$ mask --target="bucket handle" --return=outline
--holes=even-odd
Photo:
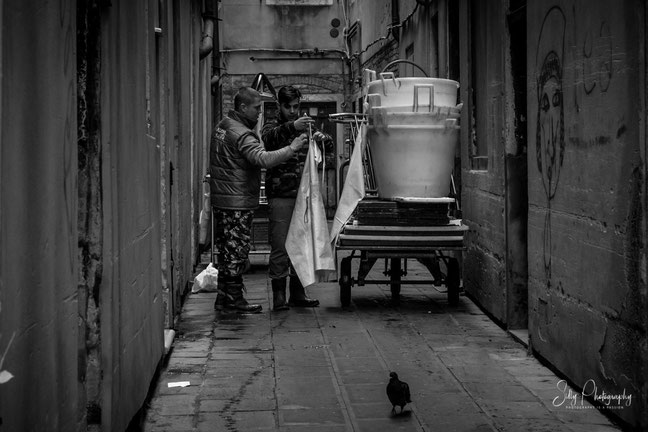
[[[368,69],[364,69],[364,71],[365,85],[366,85],[370,82],[376,80],[376,73],[374,70]]]
[[[384,67],[382,72],[384,72],[391,67],[396,64],[403,63],[409,64],[415,67],[421,71],[424,75],[425,77],[429,77],[428,73],[420,66],[417,64],[411,61],[403,59],[398,59],[389,63]]]
[[[391,77],[392,80],[397,88],[398,89],[400,89],[400,81],[397,80],[393,72],[381,72],[379,75],[381,79],[382,83],[383,93],[386,97],[387,95],[385,83],[385,79]]]
[[[419,88],[427,88],[429,91],[429,111],[431,112],[433,108],[434,104],[434,84],[414,84],[413,89],[413,112],[418,112],[419,106]]]

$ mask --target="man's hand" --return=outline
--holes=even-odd
[[[294,126],[296,130],[300,132],[308,130],[308,125],[314,123],[314,120],[310,117],[306,115],[303,116],[294,121]]]
[[[313,139],[316,141],[320,141],[322,142],[327,141],[332,139],[329,135],[319,131],[318,131],[313,134]]]
[[[297,137],[291,142],[290,147],[295,153],[299,151],[306,142],[308,142],[308,138],[307,134],[302,134]]]

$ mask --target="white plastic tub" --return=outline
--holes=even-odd
[[[461,110],[459,106],[454,108],[446,107],[435,107],[430,111],[421,112],[395,111],[391,108],[378,106],[371,109],[368,116],[370,124],[375,126],[422,125],[426,125],[430,126],[437,125],[446,125],[449,118],[457,122],[460,118]]]
[[[394,199],[398,197],[427,198],[445,197],[449,194],[456,147],[459,137],[459,128],[456,124],[456,119],[447,119],[443,125],[381,125],[368,127],[367,137],[375,174],[379,197],[385,199]]]
[[[416,77],[396,78],[392,72],[384,72],[379,74],[379,78],[370,82],[367,87],[367,94],[375,94],[380,95],[380,107],[402,108],[409,107],[409,111],[418,111],[418,107],[424,106],[455,107],[457,103],[457,96],[459,85],[457,81],[438,78]],[[373,107],[369,100],[369,108]]]

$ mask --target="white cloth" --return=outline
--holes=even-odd
[[[297,275],[304,286],[328,280],[329,275],[336,270],[332,247],[329,236],[326,214],[320,186],[320,180],[317,169],[317,163],[322,160],[322,155],[312,138],[309,142],[309,149],[300,184],[290,225],[285,244],[287,252]]]
[[[358,131],[352,155],[350,161],[343,189],[334,218],[330,233],[330,238],[333,243],[336,241],[339,234],[352,215],[359,201],[361,201],[365,195],[365,188],[363,162],[363,158],[366,136],[366,125],[362,124]]]

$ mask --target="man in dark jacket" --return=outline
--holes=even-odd
[[[295,274],[285,247],[285,243],[294,207],[307,154],[307,146],[283,163],[267,170],[265,180],[265,188],[268,201],[271,251],[269,259],[269,276],[271,280],[273,293],[273,309],[278,310],[288,309],[288,305],[299,307],[314,307],[319,305],[319,301],[307,297],[303,286]],[[263,126],[262,137],[267,151],[277,151],[288,146],[295,137],[309,130],[309,124],[315,141],[331,141],[329,136],[314,129],[313,119],[307,116],[299,117],[301,94],[299,90],[291,86],[281,87],[277,95],[278,110],[279,114],[278,119],[270,121]],[[289,275],[290,298],[287,304],[285,300],[286,280]]]
[[[211,200],[217,225],[216,236],[216,244],[218,249],[219,289],[225,293],[217,296],[215,309],[227,308],[243,312],[261,312],[261,305],[248,303],[243,296],[244,286],[242,276],[249,254],[253,213],[259,204],[261,168],[269,168],[292,158],[307,141],[307,135],[301,134],[294,137],[290,144],[276,151],[266,151],[254,131],[261,108],[261,96],[255,89],[244,87],[237,92],[234,99],[234,108],[215,128],[212,136],[210,150],[210,178]]]

